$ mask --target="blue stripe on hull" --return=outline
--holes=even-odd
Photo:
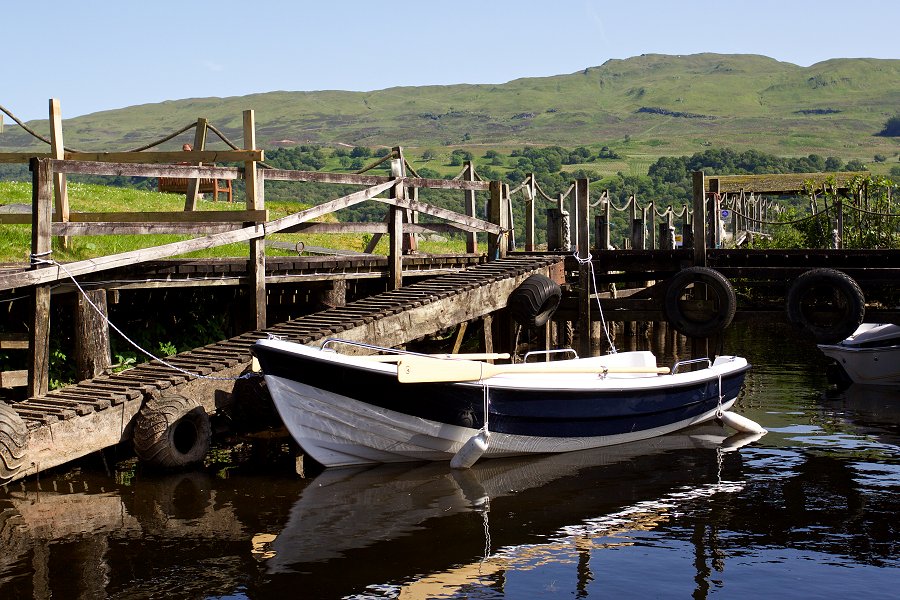
[[[647,430],[694,418],[715,409],[719,399],[718,378],[686,385],[641,391],[563,391],[490,388],[490,431],[518,435],[561,438],[607,436]],[[400,384],[394,374],[371,371],[286,352],[264,346],[253,348],[265,373],[294,380],[336,394],[356,399],[374,406],[441,423],[478,429],[483,425],[483,387],[479,384],[458,384],[436,383]],[[737,396],[745,376],[742,371],[722,378],[723,398],[729,401]]]

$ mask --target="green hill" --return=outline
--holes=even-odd
[[[474,147],[512,148],[527,145],[610,145],[630,161],[647,162],[659,156],[691,154],[710,147],[752,148],[784,156],[829,155],[871,163],[874,155],[897,156],[898,140],[877,135],[888,118],[900,112],[900,60],[832,59],[806,68],[756,55],[699,54],[686,56],[648,55],[616,60],[572,74],[515,80],[504,84],[400,87],[368,92],[323,91],[311,92],[278,91],[239,97],[188,99],[141,105],[68,119],[64,123],[66,145],[83,150],[122,150],[148,142],[204,117],[238,143],[241,138],[241,111],[252,107],[256,113],[259,144],[264,148],[295,144],[388,146],[401,145],[409,148]],[[0,137],[0,150],[18,150],[25,146],[39,147],[17,127],[8,125]],[[48,131],[47,121],[29,123],[42,134]],[[178,147],[175,139],[167,147]]]

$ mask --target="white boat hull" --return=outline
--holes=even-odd
[[[415,461],[449,461],[480,429],[453,425],[393,411],[283,377],[267,375],[266,381],[279,413],[292,436],[311,457],[324,466],[331,467]],[[737,398],[724,398],[722,404],[693,416],[657,427],[619,434],[583,437],[544,437],[491,432],[489,446],[483,457],[493,457],[566,452],[620,444],[661,436],[714,418],[717,411],[730,409]]]
[[[839,344],[818,346],[821,352],[834,360],[844,371],[852,382],[867,385],[900,385],[900,326],[885,324],[863,324],[854,334]]]

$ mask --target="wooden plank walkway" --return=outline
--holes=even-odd
[[[306,344],[313,344],[331,336],[390,347],[400,345],[504,308],[509,294],[530,274],[543,273],[562,279],[563,256],[517,256],[478,265],[456,273],[435,277],[415,284],[279,324],[263,330],[253,331],[167,358],[164,362],[152,361],[119,373],[95,378],[16,403],[12,406],[29,428],[27,468],[20,471],[15,478],[25,477],[130,439],[134,419],[146,399],[167,391],[174,392],[196,400],[210,413],[230,403],[235,379],[248,368],[251,359],[250,348],[256,340],[272,335]]]

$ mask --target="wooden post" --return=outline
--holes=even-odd
[[[721,228],[722,226],[719,199],[720,183],[719,178],[710,178],[710,195],[706,200],[707,209],[706,210],[707,222],[708,247],[717,248],[721,247]]]
[[[265,238],[249,239],[249,264],[253,289],[252,309],[255,315],[255,330],[263,329],[267,326],[266,309],[265,252]],[[246,209],[251,210],[264,210],[264,184],[263,175],[259,172],[255,161],[245,161],[244,166],[244,173],[246,197]],[[244,150],[256,150],[255,114],[253,110],[244,110],[243,115],[243,130]]]
[[[403,235],[403,254],[413,253],[418,251],[418,234],[410,232]],[[399,173],[398,177],[407,177],[406,163],[402,148],[398,146],[391,148],[395,158],[399,160]],[[418,212],[410,209],[403,209],[404,221],[410,224],[414,224],[418,223]],[[404,197],[414,202],[418,202],[418,188],[412,187],[406,189],[406,193]],[[393,163],[392,165],[392,174],[393,172]]]
[[[388,290],[398,289],[402,287],[403,226],[404,210],[395,206],[390,206],[388,227],[389,233],[389,248],[388,263],[389,269]],[[399,183],[390,189],[389,197],[401,200],[405,199],[406,189],[402,179],[403,165],[401,159],[393,159],[391,163],[391,171],[392,177],[401,178]]]
[[[638,218],[634,217],[632,221],[632,234],[631,241],[633,249],[645,249],[645,230],[643,218]]]
[[[837,197],[835,202],[836,212],[837,248],[841,249],[843,248],[844,226],[843,203],[840,197]]]
[[[610,223],[611,209],[608,190],[605,190],[600,197],[602,215],[596,215],[596,239],[597,237],[596,247],[600,250],[606,250],[610,248]]]
[[[472,217],[476,216],[476,192],[473,190],[464,190],[464,207],[466,216]],[[477,232],[466,232],[466,253],[477,253]],[[475,174],[474,167],[471,161],[465,161],[464,178],[465,181],[475,181]]]
[[[503,199],[503,184],[498,181],[490,181],[490,195],[488,215],[488,221],[508,230],[507,206]],[[488,234],[488,260],[494,260],[505,257],[507,253],[507,245],[504,239],[505,233],[498,234]]]
[[[536,191],[536,181],[534,173],[529,173],[527,183],[524,188],[526,195],[525,224],[526,231],[525,238],[525,252],[531,252],[535,250],[535,213]]]
[[[49,99],[49,114],[51,129],[51,152],[53,159],[65,159],[60,103],[58,99]],[[69,222],[69,205],[67,193],[67,182],[65,173],[54,173],[53,179],[54,183],[55,213],[53,220],[59,222]],[[66,236],[59,236],[60,247],[64,250],[70,249],[70,239]]]
[[[109,333],[106,316],[107,312],[106,289],[87,290],[83,295],[79,294],[77,300],[77,308],[75,316],[76,368],[76,373],[79,380],[91,379],[104,373],[112,366]]]
[[[694,266],[706,266],[706,225],[705,180],[703,172],[692,172],[693,219],[693,256]]]
[[[575,180],[573,212],[580,217],[576,222],[577,238],[578,242],[577,247],[579,262],[580,301],[578,322],[579,332],[579,355],[585,357],[590,356],[592,352],[591,343],[591,311],[592,285],[590,257],[589,214],[589,180],[585,178]]]
[[[482,317],[483,335],[483,352],[490,354],[494,353],[494,347],[493,334],[494,324],[493,315],[489,313]]]
[[[506,238],[506,247],[508,252],[514,252],[516,247],[514,217],[511,197],[509,184],[504,184],[502,189],[503,193],[503,198],[504,208],[508,231]]]
[[[554,208],[546,209],[547,237],[547,251],[562,250],[561,237],[561,215],[558,209]]]
[[[192,211],[196,210],[199,196],[200,179],[189,179],[187,188],[184,211]],[[208,123],[207,119],[202,117],[198,119],[195,131],[195,136],[193,150],[204,150],[207,136]],[[198,162],[198,166],[202,164]]]
[[[32,309],[29,326],[29,358],[27,392],[28,396],[42,396],[49,391],[50,321],[51,284],[34,285],[32,296]],[[32,172],[32,229],[31,250],[33,259],[48,258],[51,250],[51,211],[53,191],[53,174],[48,159],[33,159],[30,164]],[[43,268],[47,265],[32,264],[33,269]]]

